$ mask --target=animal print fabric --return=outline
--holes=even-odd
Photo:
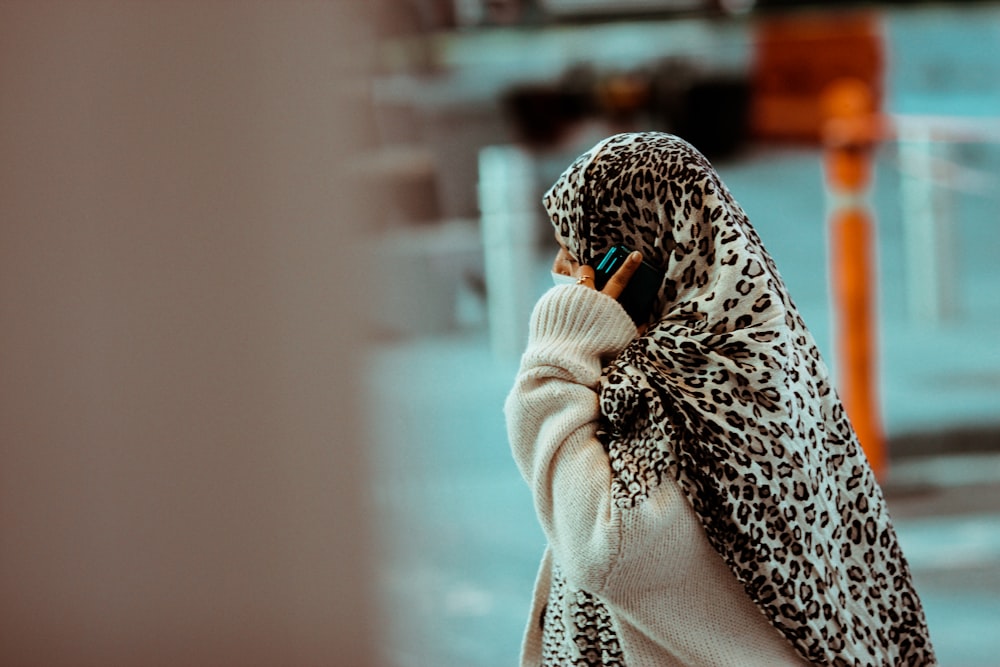
[[[775,265],[746,216],[705,158],[686,142],[665,133],[616,134],[573,162],[543,199],[561,241],[580,263],[590,264],[613,244],[623,243],[666,271],[647,332],[633,341],[605,370],[599,394],[604,421],[599,433],[612,463],[615,503],[626,508],[641,502],[669,475],[676,479],[698,516],[709,539],[753,601],[805,659],[821,665],[936,665],[922,608],[876,480],[862,452],[813,339],[792,302]]]
[[[607,607],[596,597],[584,591],[570,587],[557,566],[553,570],[548,602],[542,616],[542,667],[561,667],[565,665],[573,665],[577,667],[625,667],[622,650]]]

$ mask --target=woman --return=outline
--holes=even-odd
[[[541,298],[532,315],[529,342],[505,409],[513,455],[533,494],[537,513],[549,543],[540,570],[522,657],[523,665],[736,665],[935,665],[924,615],[879,489],[831,383],[828,372],[773,263],[745,215],[704,157],[682,140],[663,133],[621,134],[605,140],[573,162],[543,199],[561,247],[552,271],[573,283],[554,287]],[[637,265],[640,258],[666,271],[648,323],[635,324],[615,300]],[[601,292],[594,289],[592,264],[612,245],[621,243],[636,251]]]

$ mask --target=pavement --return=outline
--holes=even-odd
[[[513,378],[514,364],[493,358],[484,331],[381,345],[372,356],[369,389],[380,408],[370,421],[378,464],[376,491],[382,522],[382,605],[388,630],[385,637],[386,664],[395,667],[498,667],[515,664],[537,565],[544,546],[527,490],[510,458],[500,407]],[[1000,451],[894,456],[885,488],[903,547],[912,566],[942,665],[954,667],[985,667],[999,664],[1000,641],[995,632],[1000,615]]]
[[[515,665],[535,574],[544,545],[527,490],[510,458],[501,409],[518,361],[492,353],[485,306],[471,286],[461,284],[456,296],[455,326],[433,334],[384,336],[369,349],[366,383],[380,541],[385,663],[394,667],[499,667]],[[1000,666],[1000,401],[1000,347],[996,344],[1000,315],[1000,263],[994,258],[1000,245],[1000,226],[992,193],[962,193],[951,229],[957,254],[953,318],[935,322],[915,319],[908,311],[897,151],[889,145],[878,154],[871,205],[877,221],[879,365],[881,407],[891,460],[883,486],[928,616],[932,637],[943,667]],[[826,214],[819,153],[808,149],[753,147],[716,167],[758,229],[826,357],[832,361],[831,308],[827,290]],[[1000,175],[1000,146],[979,146],[961,152],[961,158],[982,171]],[[941,17],[906,13],[889,27],[896,34],[928,35]],[[899,74],[911,104],[921,85],[912,72]],[[540,295],[549,276],[540,249],[535,290]],[[982,12],[999,10],[977,8],[967,20],[982,32]],[[947,38],[960,45],[963,23],[958,21]],[[1000,46],[1000,33],[994,32],[992,47]]]

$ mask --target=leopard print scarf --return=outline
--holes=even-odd
[[[649,329],[606,368],[599,393],[604,422],[598,433],[611,458],[615,502],[626,509],[640,502],[669,474],[677,481],[699,517],[710,541],[756,604],[805,659],[823,665],[935,665],[924,614],[875,477],[865,459],[815,343],[790,298],[774,264],[746,216],[706,159],[689,144],[666,133],[619,134],[603,141],[572,163],[543,199],[561,241],[580,263],[590,263],[613,244],[623,243],[666,271]]]

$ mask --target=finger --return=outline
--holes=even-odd
[[[641,253],[637,251],[632,251],[622,265],[611,277],[602,290],[602,293],[617,299],[625,288],[641,263],[642,259]]]
[[[594,277],[594,270],[590,266],[584,265],[579,268],[577,275],[577,284],[592,289],[596,289]]]

